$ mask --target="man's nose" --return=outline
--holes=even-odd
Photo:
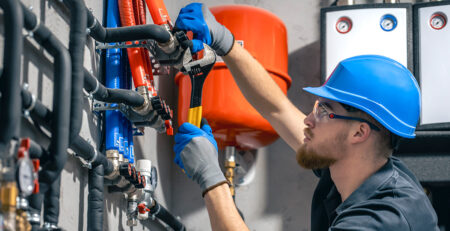
[[[314,116],[312,112],[310,112],[306,118],[304,120],[304,124],[308,126],[309,128],[313,128],[315,125],[315,120]]]

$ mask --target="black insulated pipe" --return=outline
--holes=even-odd
[[[92,160],[92,166],[104,165],[104,171],[106,176],[113,172],[114,168],[112,162],[109,160],[92,146],[92,145],[81,137],[77,136],[75,140],[68,146],[73,150],[82,158],[88,161]],[[30,113],[32,119],[40,125],[49,130],[52,122],[50,118],[52,117],[52,111],[51,111],[39,101],[35,100],[35,105],[33,109]],[[29,108],[31,104],[31,93],[26,90],[22,89],[23,100],[22,103],[22,108]]]
[[[30,140],[30,146],[28,151],[30,159],[39,159],[40,161],[40,163],[46,162],[48,160],[49,154],[47,150],[39,144],[33,140],[31,138]]]
[[[165,43],[170,41],[171,35],[163,26],[153,24],[132,26],[128,27],[110,28],[104,28],[92,14],[93,13],[86,9],[87,14],[88,18],[88,23],[90,32],[90,36],[96,40],[104,43],[119,42],[131,41],[138,40],[151,39],[156,41],[160,43]]]
[[[161,205],[155,200],[153,200],[154,204],[150,210],[149,214],[153,215],[171,227],[173,230],[178,231],[185,231],[186,229],[184,225],[175,217],[169,212],[168,212],[166,208]]]
[[[3,68],[0,78],[0,154],[6,153],[9,145],[12,138],[18,139],[20,124],[21,108],[17,106],[21,104],[20,85],[21,57],[23,46],[22,32],[23,22],[22,10],[18,0],[0,0],[0,6],[3,10],[4,18],[4,45]]]
[[[60,195],[61,176],[60,176],[52,183],[50,188],[45,195],[44,204],[44,222],[50,223],[56,226],[58,222],[59,218]]]
[[[144,98],[140,94],[133,90],[123,89],[115,89],[107,88],[103,85],[93,76],[86,70],[84,70],[84,86],[85,90],[89,93],[94,92],[92,95],[94,99],[105,102],[112,103],[122,103],[134,107],[142,106],[145,102]]]
[[[44,199],[44,195],[40,193],[38,194],[33,194],[27,198],[29,202],[29,211],[28,211],[30,214],[31,215],[35,214],[36,215],[40,218],[41,213],[41,209],[42,203]],[[30,223],[32,227],[32,231],[36,231],[40,229],[40,220],[39,218],[39,221],[31,220],[30,219]]]
[[[69,145],[70,98],[66,96],[71,92],[70,83],[70,79],[71,67],[69,54],[63,44],[43,25],[38,23],[36,16],[22,4],[22,8],[24,13],[24,21],[26,30],[34,30],[34,39],[46,49],[54,58],[53,112],[51,118],[52,123],[50,129],[52,136],[49,151],[50,155],[48,161],[42,165],[42,169],[39,173],[40,190],[43,194],[56,179],[60,174],[67,160],[67,149]]]
[[[70,135],[70,143],[77,138],[81,129],[82,121],[82,113],[83,109],[82,105],[83,101],[83,91],[82,93],[84,76],[83,70],[84,50],[86,42],[86,35],[87,21],[86,8],[83,0],[64,0],[64,2],[71,12],[70,19],[69,49],[69,51],[72,63],[72,85],[71,100]]]
[[[89,170],[88,185],[89,194],[88,195],[88,210],[87,231],[103,231],[103,204],[104,172],[103,165],[98,166],[93,168]]]

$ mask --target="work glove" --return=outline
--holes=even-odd
[[[183,169],[187,176],[199,184],[203,192],[202,196],[211,189],[225,182],[227,182],[219,166],[218,159],[218,151],[217,144],[213,136],[211,128],[207,123],[205,119],[202,119],[201,129],[189,123],[185,123],[179,128],[178,132],[175,136],[175,143],[174,150],[176,155],[174,161],[179,167]]]
[[[225,27],[217,22],[215,18],[207,7],[201,3],[192,3],[181,9],[177,19],[175,27],[179,29],[193,32],[194,36],[192,41],[193,45],[192,52],[195,53],[203,49],[203,43],[207,44],[216,51],[217,55],[222,56],[226,55],[231,49],[234,43],[234,35]]]

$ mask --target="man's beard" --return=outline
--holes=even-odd
[[[346,134],[343,132],[339,133],[335,139],[331,141],[326,141],[321,144],[316,145],[322,150],[319,151],[310,147],[305,143],[302,144],[298,150],[296,156],[297,161],[300,166],[307,169],[320,169],[328,167],[337,161],[337,159],[330,156],[331,152],[341,152],[345,151],[342,142],[346,139]],[[309,128],[305,128],[304,131],[312,140],[313,134]]]

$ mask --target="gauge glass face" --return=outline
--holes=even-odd
[[[394,23],[392,19],[384,19],[382,22],[382,27],[386,30],[392,30],[394,26]]]
[[[31,195],[32,192],[34,188],[34,177],[33,166],[31,162],[31,161],[23,159],[22,159],[18,161],[18,170],[17,175],[18,179],[18,183],[21,193],[22,193],[26,196]]]
[[[384,15],[381,19],[380,24],[381,29],[388,32],[393,30],[395,29],[397,25],[397,21],[396,17],[390,14],[386,14],[388,15]]]
[[[439,30],[445,27],[446,23],[446,16],[444,14],[440,13],[437,13],[433,14],[430,20],[430,25],[433,29],[438,30]]]
[[[352,26],[352,24],[351,20],[347,17],[342,17],[337,21],[336,25],[336,29],[339,33],[343,34],[347,33],[351,30]]]

